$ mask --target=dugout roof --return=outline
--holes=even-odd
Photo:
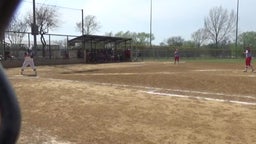
[[[91,35],[82,35],[84,36],[80,36],[76,38],[72,39],[68,41],[69,45],[74,45],[76,43],[82,43],[84,41],[86,43],[94,43],[105,42],[107,43],[112,42],[117,43],[130,42],[133,40],[130,38],[115,37],[107,36]]]

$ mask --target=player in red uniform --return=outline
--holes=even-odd
[[[251,49],[248,47],[247,47],[244,53],[245,55],[245,68],[244,72],[247,72],[247,69],[250,67],[253,73],[254,69],[251,63],[252,57]]]
[[[179,63],[180,55],[179,54],[179,50],[177,49],[175,49],[174,56],[174,64]]]

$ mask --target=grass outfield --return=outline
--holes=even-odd
[[[211,58],[182,58],[181,56],[180,61],[183,62],[181,61],[192,62],[199,62],[214,63],[239,63],[243,64],[245,60],[243,58],[227,59],[219,58],[221,59]],[[149,61],[155,61],[164,62],[171,61],[172,63],[173,59],[174,58],[156,58],[158,59],[150,58],[146,58],[142,60],[146,62]],[[254,63],[254,59],[252,59],[252,63]]]
[[[184,61],[191,62],[198,62],[202,63],[200,62],[207,63],[236,63],[241,64],[239,63],[244,64],[244,61],[246,60],[242,59],[184,59]]]

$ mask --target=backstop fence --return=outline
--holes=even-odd
[[[50,59],[59,59],[67,57],[67,53],[69,52],[71,57],[72,57],[74,52],[69,48],[67,44],[70,39],[77,37],[78,36],[70,35],[50,34],[44,34],[43,37],[41,35],[37,35],[37,48],[33,50],[37,58]],[[24,32],[17,32],[7,31],[9,32],[5,32],[4,39],[1,41],[0,46],[0,55],[2,56],[4,60],[11,59],[23,59],[24,53],[25,51],[34,45],[34,39],[33,35],[30,34],[32,33]],[[41,44],[43,40],[44,44]]]
[[[52,64],[56,63],[60,64],[77,63],[95,63],[112,62],[131,61],[131,39],[114,37],[99,36],[85,35],[86,41],[82,42],[75,43],[70,41],[82,36],[69,35],[51,34],[40,35],[36,35],[37,43],[36,49],[34,46],[34,37],[28,32],[20,32],[6,31],[4,37],[0,42],[0,59],[4,66],[11,65],[18,61],[17,67],[23,60],[24,54],[28,49],[32,48],[36,60],[36,64]]]

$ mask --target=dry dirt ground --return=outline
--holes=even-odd
[[[34,76],[31,69],[26,69],[24,76],[19,75],[20,69],[18,68],[6,69],[6,73],[18,97],[22,113],[22,126],[18,144],[256,144],[256,73],[248,72],[242,72],[243,68],[243,63],[219,63],[187,62],[176,65],[169,62],[138,62],[132,63],[97,64],[95,65],[86,64],[47,66],[38,66],[38,76]]]

